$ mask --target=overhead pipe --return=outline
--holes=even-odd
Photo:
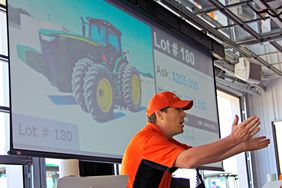
[[[254,95],[261,95],[259,91],[258,89],[257,92],[254,91],[249,88],[249,89],[244,87],[244,86],[239,85],[234,83],[232,83],[221,78],[216,78],[217,83],[219,83],[226,86],[241,92],[244,93],[248,93]],[[219,86],[220,88],[220,85]]]

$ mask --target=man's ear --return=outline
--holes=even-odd
[[[163,115],[161,111],[159,110],[158,109],[155,113],[157,119],[162,119],[163,117]]]

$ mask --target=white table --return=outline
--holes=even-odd
[[[274,181],[268,182],[262,187],[265,188],[280,188],[281,185],[282,187],[282,180],[278,180]]]

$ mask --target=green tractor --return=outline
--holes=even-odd
[[[107,121],[113,118],[113,111],[115,107],[124,108],[130,111],[134,112],[139,110],[141,101],[141,84],[138,70],[128,62],[128,52],[122,52],[121,45],[121,32],[114,26],[110,23],[104,20],[86,17],[86,22],[82,17],[82,35],[76,35],[61,31],[42,29],[39,32],[39,36],[43,61],[45,70],[44,74],[54,86],[63,92],[72,92],[77,102],[83,111],[90,112],[93,118],[97,121],[102,122]]]

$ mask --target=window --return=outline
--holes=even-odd
[[[0,164],[0,187],[3,188],[11,188],[15,187],[20,188],[22,187],[23,188],[23,169],[22,165],[6,165]]]
[[[10,107],[9,106],[9,85],[8,68],[8,64],[6,60],[1,60],[0,58],[0,106]]]
[[[57,186],[59,175],[59,165],[61,160],[59,159],[52,159],[48,158],[45,160],[46,168],[46,180],[47,188],[56,188]]]
[[[9,136],[8,138],[9,132],[9,114],[1,112],[0,113],[0,155],[6,155],[9,147]],[[0,162],[1,164],[1,160]]]
[[[91,27],[91,36],[90,36],[92,39],[93,40],[99,44],[103,46],[106,46],[106,28],[101,25],[96,24],[92,24]]]
[[[246,164],[245,152],[237,155],[227,159],[223,161],[224,172],[209,171],[205,171],[205,182],[207,187],[212,187],[213,184],[217,184],[217,185],[222,187],[239,188],[247,188],[248,186],[247,170],[246,165],[237,165],[240,164]],[[219,116],[220,126],[221,138],[225,137],[230,134],[232,127],[232,123],[236,113],[239,117],[239,123],[240,121],[240,101],[239,97],[236,97],[220,91],[217,91],[217,96]]]
[[[276,158],[278,165],[277,163],[278,169],[278,174],[282,174],[282,121],[275,121],[277,122],[273,122],[273,129],[274,139],[274,143],[277,159]]]
[[[12,188],[16,187],[19,188],[28,187],[29,183],[28,182],[28,178],[24,179],[24,174],[28,168],[28,164],[27,160],[20,157],[7,156],[7,152],[9,149],[9,126],[10,122],[9,113],[9,92],[8,59],[7,31],[6,12],[5,8],[6,4],[6,0],[0,0],[0,188]]]
[[[7,42],[7,27],[6,16],[6,12],[4,11],[0,8],[0,54],[3,55],[7,56],[8,55]]]

